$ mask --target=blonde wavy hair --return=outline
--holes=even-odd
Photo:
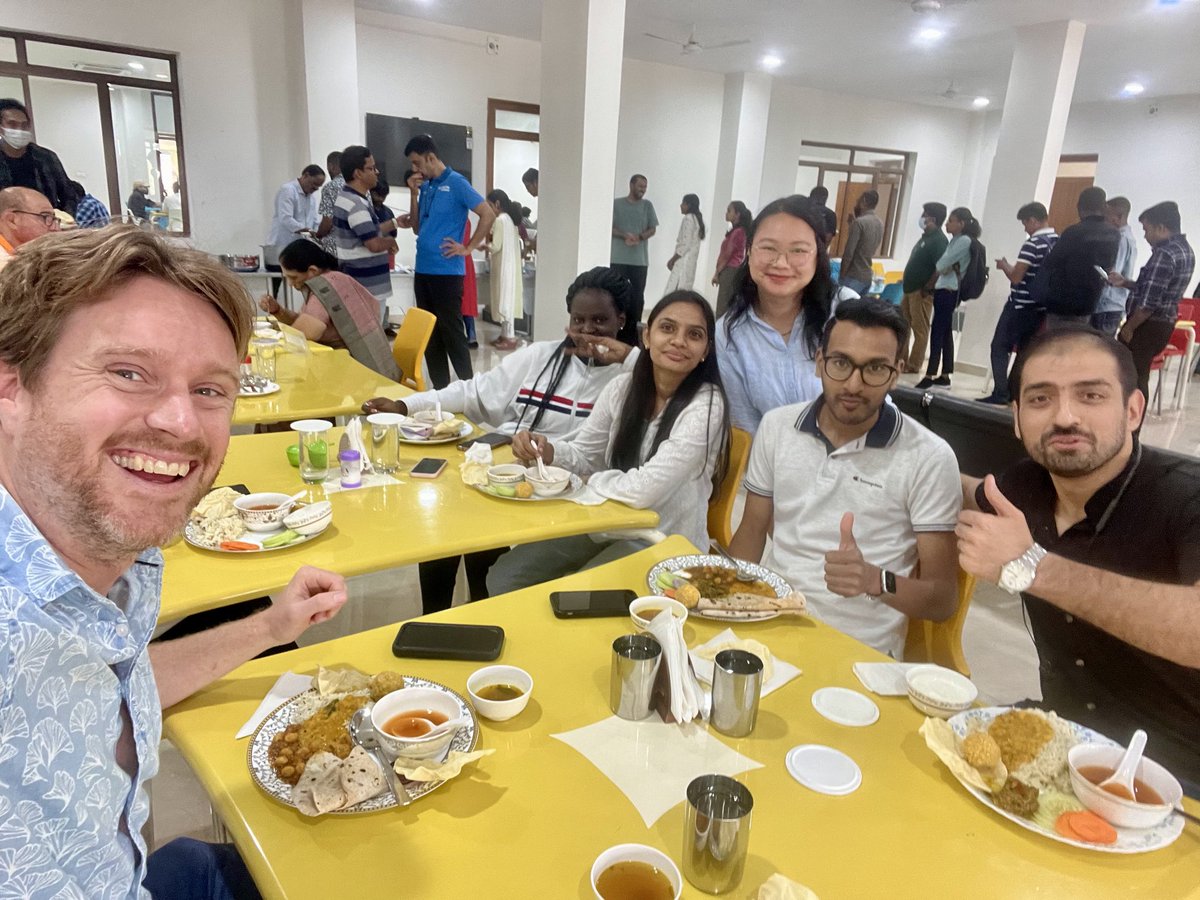
[[[153,234],[125,224],[48,234],[23,246],[0,272],[0,361],[16,368],[25,386],[35,387],[68,317],[81,308],[107,298],[138,275],[157,278],[213,304],[229,328],[240,358],[245,354],[252,327],[252,301],[240,280],[211,256],[200,251],[174,246]]]

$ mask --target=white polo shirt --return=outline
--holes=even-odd
[[[876,423],[865,436],[834,450],[817,425],[817,414],[824,401],[820,398],[811,402],[780,407],[766,413],[755,436],[745,482],[746,490],[773,499],[774,538],[764,563],[782,575],[806,597],[810,608],[822,621],[883,652],[901,659],[908,621],[906,615],[866,595],[846,599],[829,591],[824,578],[824,554],[839,547],[840,520],[846,511],[854,514],[854,536],[867,561],[899,575],[908,576],[918,563],[916,535],[921,532],[953,532],[962,504],[958,462],[949,444],[886,402]]]

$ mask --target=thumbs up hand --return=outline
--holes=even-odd
[[[1017,558],[1030,548],[1034,541],[1024,514],[1001,492],[993,476],[988,474],[984,482],[984,494],[995,513],[965,510],[961,513],[955,531],[958,538],[959,563],[966,572],[994,583],[998,581],[1001,568],[1007,563]]]
[[[825,577],[827,588],[834,593],[847,598],[867,594],[878,596],[882,591],[882,574],[879,568],[866,562],[853,534],[854,514],[847,511],[841,519],[839,530],[839,548],[825,554]]]

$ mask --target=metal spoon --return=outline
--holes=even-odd
[[[402,782],[398,779],[392,766],[388,764],[382,752],[376,730],[365,709],[359,709],[353,715],[348,725],[348,729],[354,743],[364,749],[381,768],[392,792],[399,806],[404,807],[411,803],[412,799]]]
[[[730,562],[734,564],[737,579],[742,582],[753,582],[757,580],[755,576],[751,573],[744,562],[735,558],[724,548],[718,543],[714,541],[713,545],[721,555]]]
[[[1134,778],[1138,765],[1141,761],[1147,738],[1146,732],[1139,728],[1134,733],[1125,752],[1113,774],[1097,785],[1102,789],[1131,800],[1135,799],[1134,784]],[[1111,790],[1114,786],[1117,790]]]

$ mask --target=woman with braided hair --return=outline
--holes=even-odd
[[[365,413],[395,412],[407,414],[434,409],[439,400],[444,411],[458,413],[477,424],[508,435],[520,430],[533,430],[562,440],[574,434],[585,423],[602,389],[620,373],[631,371],[638,356],[636,323],[629,313],[631,288],[627,279],[606,267],[597,267],[578,276],[567,291],[566,300],[569,316],[566,337],[561,341],[536,342],[507,355],[497,366],[466,381],[455,381],[443,389],[416,393],[400,401],[374,397],[361,405]],[[459,556],[420,564],[420,574],[425,614],[451,606]],[[471,600],[487,597],[485,576],[492,562],[508,548],[466,555],[466,564]]]

